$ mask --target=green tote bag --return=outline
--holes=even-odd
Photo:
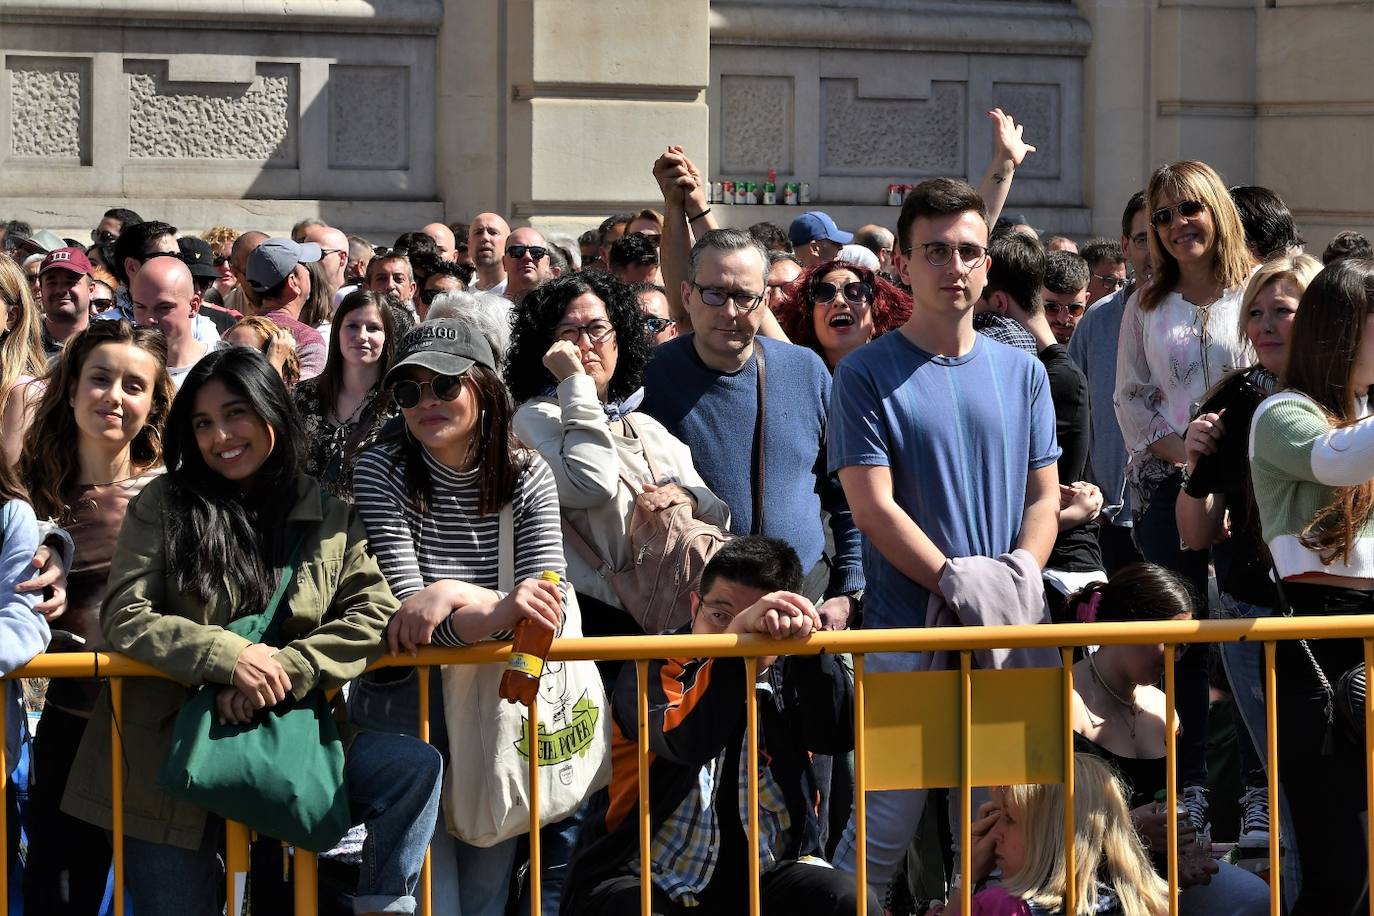
[[[198,689],[178,713],[171,748],[160,772],[159,785],[169,795],[186,800],[224,818],[240,822],[256,832],[317,853],[331,849],[352,825],[344,778],[344,749],[327,699],[321,689],[312,690],[299,701],[289,698],[273,707],[260,711],[249,725],[219,724],[215,700],[223,685],[207,683]],[[267,608],[260,614],[237,618],[227,628],[251,641],[279,646],[281,621],[288,613],[281,602],[295,573],[302,537],[297,540]]]

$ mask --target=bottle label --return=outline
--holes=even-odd
[[[538,656],[525,653],[513,652],[508,659],[507,670],[524,674],[537,679],[542,675],[543,662]]]

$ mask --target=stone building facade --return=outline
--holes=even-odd
[[[492,208],[540,226],[575,229],[655,199],[649,163],[669,143],[681,143],[714,178],[808,182],[813,201],[846,225],[895,222],[886,187],[941,174],[978,178],[990,152],[989,107],[1002,106],[1022,121],[1039,150],[1017,176],[1010,207],[1046,229],[1078,235],[1113,234],[1123,202],[1158,163],[1191,156],[1212,162],[1230,182],[1267,184],[1289,201],[1315,247],[1341,229],[1374,227],[1374,0],[850,0],[290,0],[0,0],[0,215],[69,233],[86,231],[108,205],[128,205],[192,231],[217,223],[281,230],[307,214],[375,237]],[[787,207],[720,207],[727,224],[790,220]]]

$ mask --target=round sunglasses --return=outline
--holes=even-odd
[[[423,398],[424,390],[427,386],[435,398],[442,401],[454,401],[461,393],[464,375],[436,375],[432,379],[422,382],[411,379],[402,379],[392,386],[392,395],[395,402],[402,409],[416,408]]]
[[[859,281],[851,281],[840,286],[827,282],[816,283],[813,287],[813,299],[816,304],[825,304],[834,301],[838,296],[843,295],[844,300],[851,305],[872,304],[874,297],[874,290],[867,282]]]

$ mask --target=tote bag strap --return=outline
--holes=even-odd
[[[253,641],[263,641],[269,632],[275,633],[290,611],[283,606],[283,599],[294,577],[306,535],[306,531],[303,525],[296,535],[276,588],[263,612],[255,617],[257,622],[248,624],[239,634]],[[320,500],[322,512],[324,507],[324,495],[321,489]],[[245,618],[246,622],[255,618]]]

